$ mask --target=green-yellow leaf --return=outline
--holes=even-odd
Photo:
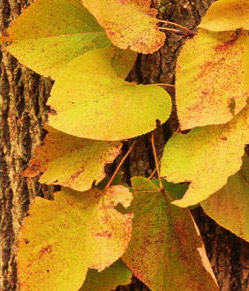
[[[249,156],[244,156],[243,164],[241,170],[233,176],[229,177],[226,185],[220,190],[214,194],[205,201],[201,203],[202,207],[208,216],[209,216],[213,219],[219,224],[232,232],[236,235],[249,242]]]
[[[17,58],[23,64],[40,74],[54,79],[62,68],[69,62],[76,57],[91,49],[106,47],[111,44],[102,29],[91,14],[85,9],[80,0],[37,0],[23,12],[5,33],[4,41],[11,43],[6,49]]]
[[[208,261],[202,242],[190,213],[188,209],[182,209],[170,204],[164,197],[160,190],[154,183],[147,179],[142,177],[134,177],[132,180],[133,195],[134,199],[129,210],[131,210],[134,214],[132,236],[129,246],[123,257],[124,261],[133,272],[135,276],[145,283],[152,291],[176,290],[183,291],[193,291],[198,290],[213,291],[218,290],[210,264]]]
[[[103,271],[101,272],[96,271],[91,269],[88,271],[86,279],[83,285],[80,289],[79,291],[108,291],[116,289],[117,286],[130,284],[131,283],[132,273],[125,265],[120,258],[119,260]]]
[[[55,194],[55,201],[50,201],[37,197],[31,206],[29,214],[25,219],[20,233],[17,254],[18,277],[21,291],[42,291],[46,290],[53,291],[77,291],[83,284],[88,268],[92,268],[101,271],[112,264],[122,255],[128,244],[131,234],[132,214],[121,214],[114,207],[120,202],[124,207],[128,207],[132,199],[132,195],[127,188],[120,186],[113,186],[105,190],[92,189],[86,192],[78,192],[67,189]]]
[[[69,134],[85,138],[104,140],[119,140],[131,138],[140,135],[144,134],[154,129],[158,120],[162,123],[168,119],[171,109],[171,100],[169,95],[164,89],[154,85],[138,85],[131,83],[125,81],[117,75],[117,70],[113,65],[113,60],[117,50],[114,48],[105,48],[91,51],[77,58],[66,66],[59,77],[56,81],[51,93],[51,97],[48,102],[51,107],[56,111],[56,115],[51,115],[49,119],[49,124],[53,127]]]
[[[228,123],[223,125],[209,126],[195,129],[187,134],[175,134],[166,145],[161,162],[161,176],[166,177],[168,181],[176,183],[183,182],[191,182],[188,190],[182,199],[172,202],[176,205],[183,207],[194,205],[206,199],[212,194],[219,190],[226,184],[228,177],[235,173],[240,169],[242,162],[242,158],[244,154],[244,145],[249,143],[249,108],[245,107],[233,120]]]
[[[83,5],[94,15],[100,24],[105,30],[107,35],[114,45],[124,49],[129,48],[140,53],[150,54],[156,51],[164,44],[165,38],[165,34],[159,31],[157,25],[158,21],[155,17],[157,12],[155,9],[149,7],[149,1],[128,0],[124,1],[114,0],[82,0]]]
[[[107,163],[111,163],[120,152],[122,144],[118,142],[108,142],[88,140],[72,136],[56,130],[50,127],[46,127],[48,132],[43,145],[37,148],[29,165],[29,168],[24,171],[23,175],[27,177],[33,177],[42,172],[43,174],[40,179],[40,183],[51,184],[58,184],[79,191],[85,191],[91,188],[94,181],[98,182],[105,177],[105,173],[104,168]]]
[[[224,31],[235,30],[240,29],[249,30],[249,4],[248,0],[220,0],[213,3],[202,20],[199,26],[206,29],[213,31]]]
[[[199,30],[198,34],[194,38],[187,41],[181,52],[177,62],[176,79],[176,102],[178,115],[181,129],[184,130],[201,126],[226,123],[231,119],[246,106],[249,95],[249,38],[246,32],[236,33],[238,32],[230,32],[216,33],[203,30]]]

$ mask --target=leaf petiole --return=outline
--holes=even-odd
[[[188,32],[188,34],[193,35],[194,33],[193,31],[186,27],[177,23],[165,20],[157,19],[159,22],[166,24],[173,25],[182,29]]]
[[[154,131],[151,136],[151,142],[153,153],[156,169],[157,174],[159,182],[160,191],[166,200],[168,199],[170,202],[174,200],[173,199],[168,191],[165,190],[160,176],[159,163],[157,154],[155,144],[155,142]]]
[[[110,188],[110,186],[113,181],[115,177],[119,171],[122,165],[126,159],[133,149],[136,143],[136,140],[134,141],[133,142],[129,149],[124,156],[116,168],[113,174],[110,179],[106,185],[104,189],[107,189],[109,186]]]

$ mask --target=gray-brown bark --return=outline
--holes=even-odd
[[[36,179],[25,179],[20,174],[25,168],[33,150],[42,140],[42,133],[41,124],[46,118],[46,102],[53,82],[37,75],[22,66],[12,57],[5,53],[0,53],[1,64],[0,71],[1,109],[1,122],[0,126],[1,138],[0,172],[1,188],[0,197],[1,201],[0,216],[0,265],[1,269],[0,278],[0,289],[4,291],[16,290],[17,283],[15,259],[15,242],[21,222],[27,211],[30,201],[37,195],[45,194],[50,190],[38,184]],[[204,215],[200,210],[195,210],[195,216],[200,227],[207,250],[222,291],[237,290],[249,290],[249,245],[218,226]],[[130,79],[143,83],[173,83],[176,58],[184,41],[181,36],[168,33],[166,42],[164,47],[153,55],[139,57],[136,66],[130,75]],[[153,3],[159,10],[159,18],[173,21],[194,29],[199,21],[201,16],[209,6],[212,0],[158,0]],[[148,176],[154,167],[148,136],[141,137],[124,168],[127,179],[131,176],[138,175]],[[1,0],[0,5],[0,18],[1,30],[9,24],[21,11],[29,1],[25,0]],[[171,133],[178,126],[174,113],[170,121],[156,132],[156,144],[160,155],[164,144]],[[136,282],[130,286],[118,290],[147,290],[141,283]]]

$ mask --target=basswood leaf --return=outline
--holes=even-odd
[[[206,199],[212,194],[220,189],[226,184],[228,177],[234,174],[240,169],[242,162],[242,157],[244,153],[244,145],[249,143],[249,108],[245,107],[233,120],[224,125],[208,126],[195,129],[187,134],[175,134],[166,145],[161,162],[161,176],[165,177],[168,181],[176,183],[183,182],[191,182],[188,190],[182,199],[173,201],[173,204],[183,207],[194,205]]]
[[[17,254],[18,277],[20,284],[20,290],[31,291],[35,290],[40,291],[48,290],[55,291],[70,291],[78,290],[84,281],[88,268],[92,268],[101,271],[112,264],[122,255],[128,244],[131,235],[132,213],[121,214],[114,207],[120,202],[124,207],[128,207],[132,199],[132,195],[127,188],[120,186],[113,186],[105,190],[92,189],[86,192],[78,192],[68,189],[55,194],[55,201],[50,201],[37,197],[31,206],[29,214],[25,219],[20,233]]]
[[[192,39],[188,40],[182,50],[178,59],[176,74],[176,102],[178,115],[181,129],[184,130],[201,126],[226,123],[231,119],[246,106],[249,95],[249,61],[248,57],[249,51],[249,38],[246,32],[231,32],[215,33],[203,30],[199,30],[198,34]]]
[[[201,203],[202,207],[208,216],[209,216],[213,219],[219,224],[232,232],[236,235],[249,242],[249,158],[246,154],[243,160],[243,164],[241,169],[239,172],[228,178],[227,184],[220,190],[214,194],[205,201]]]
[[[101,27],[90,13],[85,9],[80,0],[37,0],[23,12],[5,33],[4,41],[11,43],[6,49],[17,58],[23,64],[40,74],[55,79],[62,67],[76,57],[91,49],[105,47],[111,44]]]
[[[46,127],[48,133],[42,146],[38,146],[30,163],[29,168],[24,171],[23,175],[27,177],[33,177],[42,172],[43,174],[40,179],[40,183],[51,184],[58,184],[79,191],[85,191],[91,188],[94,181],[98,182],[105,177],[105,173],[104,168],[107,163],[111,163],[120,152],[122,144],[118,142],[109,142],[88,140],[72,136],[56,130],[50,127]]]
[[[108,291],[116,289],[117,286],[122,285],[126,285],[131,283],[132,273],[125,265],[120,258],[119,260],[103,271],[101,272],[96,271],[91,269],[88,271],[86,279],[83,285],[79,291]]]
[[[157,120],[164,123],[170,115],[171,107],[171,100],[169,95],[164,89],[154,85],[137,85],[133,83],[129,83],[118,77],[116,69],[113,66],[113,59],[116,52],[116,48],[108,48],[104,49],[100,49],[89,52],[79,57],[67,65],[55,83],[51,93],[51,97],[48,102],[51,107],[58,113],[49,117],[49,124],[53,127],[66,133],[85,138],[104,140],[118,140],[130,138],[146,133],[152,130],[156,127]]]
[[[246,0],[221,0],[214,2],[208,10],[206,14],[203,18],[199,27],[207,29],[213,31],[224,31],[235,30],[240,29],[249,30],[249,2]]]
[[[129,210],[134,213],[132,236],[129,246],[122,259],[133,272],[135,276],[145,283],[152,291],[171,290],[182,290],[186,291],[201,290],[211,291],[218,290],[210,264],[208,261],[201,239],[197,231],[190,213],[188,209],[182,209],[172,205],[163,195],[158,187],[151,181],[142,177],[135,177],[131,179],[134,199]]]
[[[155,18],[156,14],[156,10],[148,7],[151,1],[135,0],[127,0],[123,1],[117,0],[82,0],[83,5],[95,16],[99,23],[105,30],[107,35],[114,45],[124,49],[129,48],[140,53],[149,54],[156,51],[164,44],[165,38],[165,34],[159,31],[157,26],[158,20]]]

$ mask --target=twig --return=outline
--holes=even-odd
[[[186,27],[177,23],[165,20],[158,19],[159,22],[171,25],[173,25],[182,29],[186,31],[190,34],[193,35],[194,33],[193,31]]]
[[[151,142],[153,153],[156,169],[157,174],[158,176],[160,188],[161,190],[163,187],[163,186],[160,176],[159,163],[156,151],[155,143],[154,132],[153,132],[151,136]]]
[[[152,179],[152,178],[157,171],[156,167],[152,172],[148,178],[149,180]]]
[[[156,170],[158,177],[160,189],[160,191],[166,200],[169,199],[169,201],[173,201],[173,198],[172,198],[170,193],[164,189],[160,175],[159,164],[159,163],[156,151],[155,143],[154,132],[153,132],[151,136],[151,143],[153,151],[154,160],[155,162]]]
[[[159,27],[159,29],[169,31],[175,32],[179,34],[185,34],[181,31],[176,29],[163,27]]]
[[[121,167],[124,162],[133,149],[136,143],[136,141],[133,141],[133,142],[129,149],[124,156],[116,168],[113,174],[108,182],[105,187],[105,189],[109,187],[110,187],[110,186],[114,179]]]

